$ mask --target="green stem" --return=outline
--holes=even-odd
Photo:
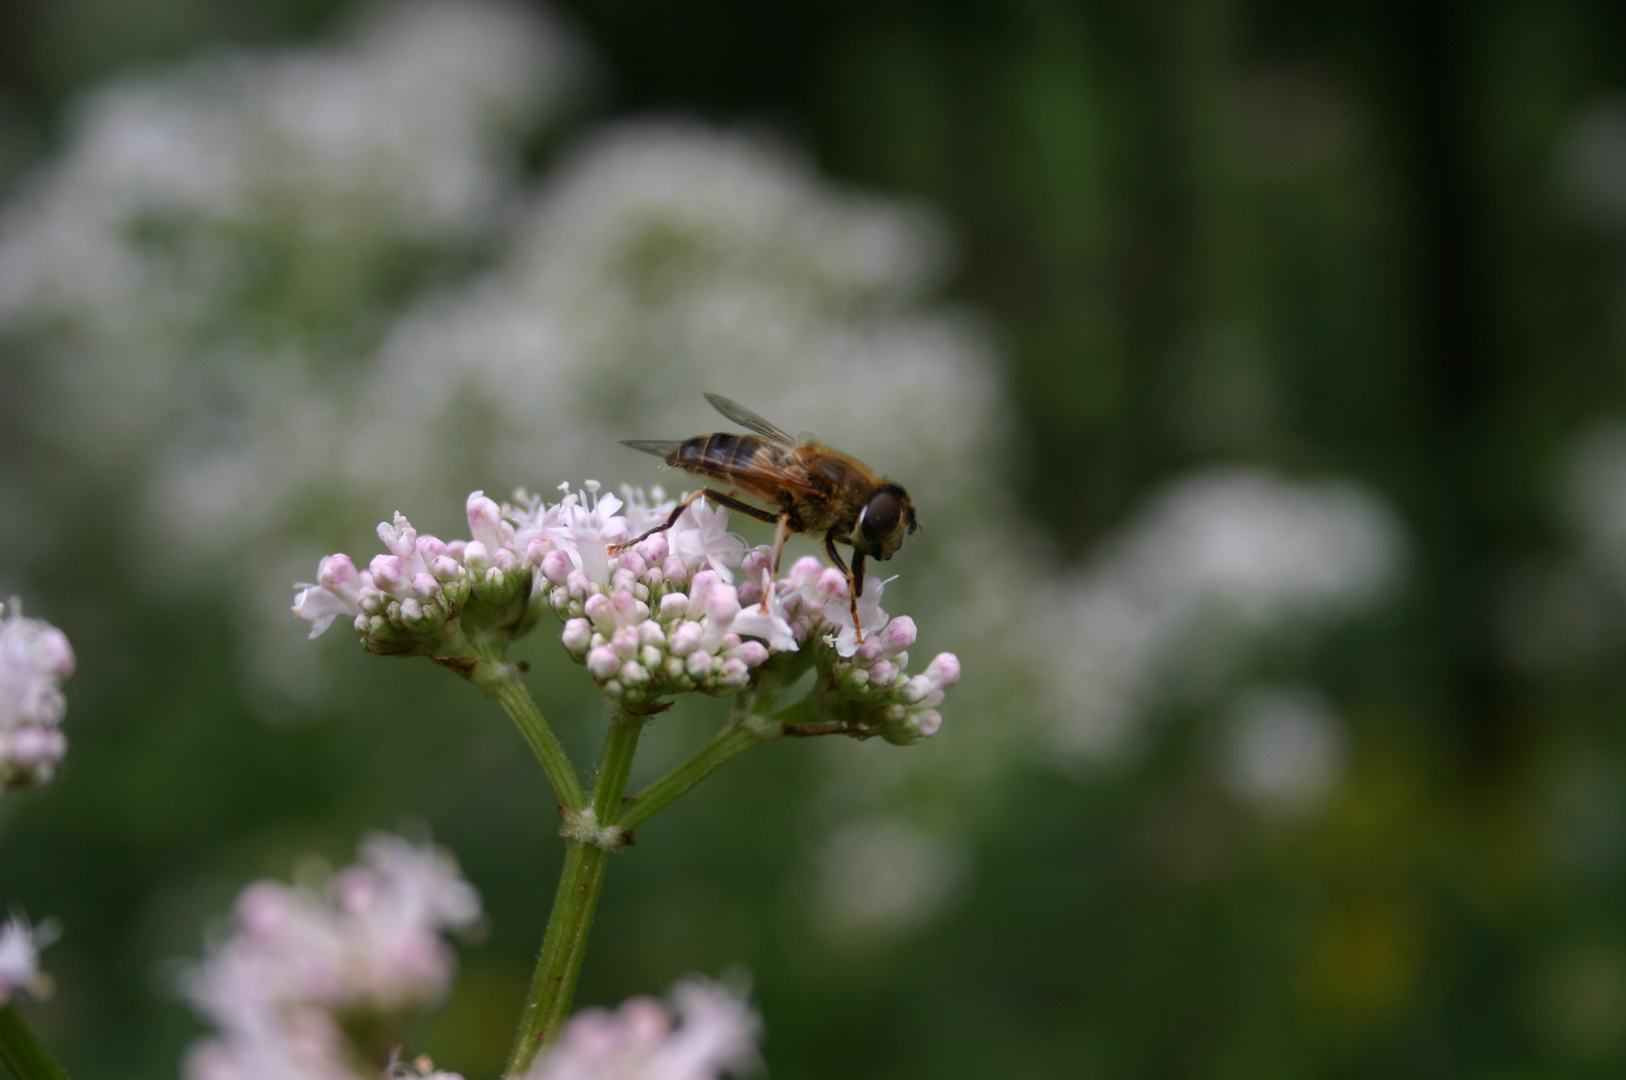
[[[497,699],[517,726],[537,757],[553,787],[558,802],[571,810],[583,810],[587,804],[578,776],[564,749],[512,665],[496,660],[481,660],[476,662],[469,676],[474,683]]]
[[[751,748],[774,740],[782,734],[783,725],[774,719],[748,714],[729,722],[689,758],[630,799],[616,823],[627,829],[635,828],[675,801],[732,758]]]
[[[14,1005],[7,1005],[0,1009],[0,1060],[16,1080],[67,1080],[67,1075],[36,1037]]]
[[[529,1068],[541,1048],[555,1039],[572,1004],[590,930],[612,848],[579,839],[568,839],[565,861],[548,926],[505,1075],[517,1078]],[[611,824],[623,797],[637,744],[647,717],[617,709],[613,714],[591,802],[592,812],[599,823]]]

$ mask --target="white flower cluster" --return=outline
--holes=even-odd
[[[1204,691],[1235,665],[1233,653],[1264,636],[1291,627],[1342,615],[1367,605],[1396,574],[1402,553],[1402,530],[1384,505],[1347,483],[1296,483],[1255,470],[1215,469],[1187,477],[1170,486],[1109,548],[1105,558],[1053,594],[1048,615],[1053,683],[1040,713],[1052,719],[1052,739],[1068,755],[1106,756],[1122,747],[1140,717],[1173,688]]]
[[[317,584],[301,586],[292,610],[313,623],[313,638],[341,614],[349,617],[368,648],[376,652],[457,655],[479,634],[523,634],[544,606],[563,619],[562,642],[607,695],[634,708],[680,692],[736,694],[774,654],[809,652],[831,675],[816,688],[826,717],[863,736],[879,734],[897,743],[915,743],[937,731],[944,691],[959,680],[960,666],[954,654],[940,654],[918,675],[906,671],[917,628],[909,617],[891,618],[879,607],[887,580],[870,578],[857,606],[865,640],[859,644],[844,575],[810,557],[799,559],[782,579],[770,580],[771,552],[766,546],[748,550],[743,539],[727,530],[728,512],[701,499],[689,502],[670,529],[631,543],[653,525],[664,523],[679,505],[657,488],[651,493],[624,487],[625,500],[588,481],[580,493],[563,484],[559,503],[519,493],[516,504],[501,506],[477,490],[465,502],[472,539],[448,542],[417,532],[401,514],[377,529],[389,552],[375,557],[365,572],[343,553],[321,560]]]
[[[195,1006],[219,1027],[220,1035],[199,1041],[189,1052],[184,1073],[188,1080],[354,1080],[357,1057],[377,1053],[375,1076],[399,1042],[399,1026],[413,1012],[438,1000],[449,986],[456,959],[441,937],[443,930],[471,927],[481,916],[480,900],[447,853],[388,835],[376,835],[362,844],[362,861],[333,875],[324,891],[263,880],[251,886],[237,899],[234,935],[189,973],[186,988]],[[357,1026],[364,1026],[370,1037],[366,1048],[354,1044]]]
[[[55,931],[47,928],[33,928],[21,915],[14,915],[0,926],[0,1007],[8,1004],[17,993],[25,991],[37,999],[49,996],[51,985],[49,978],[39,970],[39,950],[50,943],[55,936]]]
[[[615,1010],[585,1009],[573,1016],[564,1028],[557,1043],[527,1072],[525,1080],[713,1080],[725,1074],[738,1075],[759,1068],[756,1045],[761,1033],[760,1019],[744,1001],[716,983],[693,980],[680,983],[672,989],[670,1007],[650,997],[631,998]]]
[[[66,752],[67,742],[59,727],[67,706],[59,684],[74,670],[75,658],[65,633],[44,621],[22,616],[19,602],[13,599],[10,612],[0,603],[0,789],[38,784],[49,780]]]

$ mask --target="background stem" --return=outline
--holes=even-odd
[[[34,1034],[13,1004],[0,1008],[0,1060],[16,1080],[67,1080],[67,1075]]]

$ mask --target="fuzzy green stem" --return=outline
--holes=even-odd
[[[616,823],[627,829],[635,828],[686,793],[732,758],[749,749],[772,741],[782,735],[783,725],[777,720],[748,714],[727,724],[689,758],[630,799]]]
[[[480,660],[475,662],[468,677],[500,703],[519,729],[541,764],[553,788],[558,802],[566,808],[579,811],[588,805],[574,766],[513,666],[502,661]]]
[[[572,1004],[591,926],[613,845],[568,838],[566,857],[549,922],[505,1076],[518,1077],[530,1067],[540,1049],[555,1039]],[[648,717],[617,710],[613,713],[591,801],[591,811],[597,822],[612,823],[623,796],[639,738]]]
[[[67,1080],[67,1075],[36,1037],[14,1005],[7,1005],[0,1009],[0,1061],[16,1080]]]

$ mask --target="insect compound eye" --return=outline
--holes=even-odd
[[[864,509],[860,531],[863,538],[873,544],[892,534],[898,526],[902,511],[902,505],[897,493],[883,487],[868,499]]]

